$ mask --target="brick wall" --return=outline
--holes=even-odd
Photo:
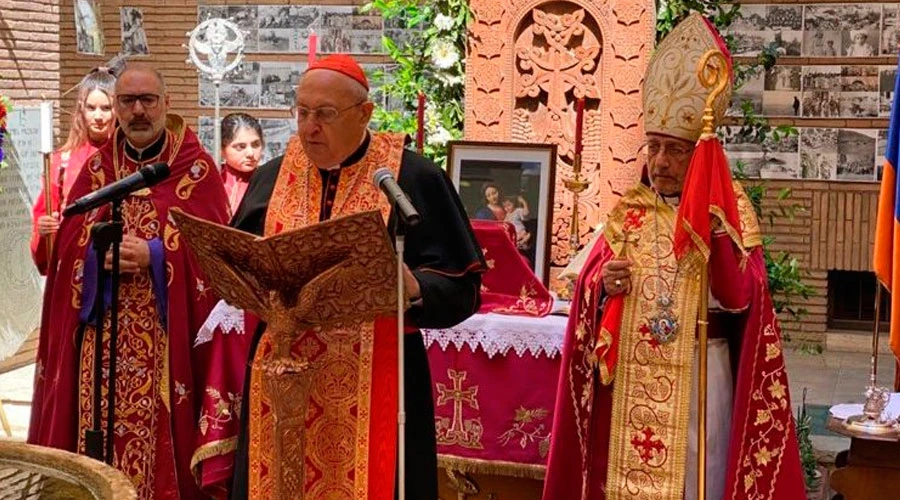
[[[57,0],[0,0],[0,93],[9,97],[20,106],[38,104],[42,99],[57,101],[59,97],[60,58],[59,43],[59,9]]]
[[[788,252],[796,259],[807,274],[805,281],[815,290],[815,296],[808,300],[799,302],[809,311],[799,323],[788,323],[784,325],[795,339],[823,343],[827,320],[827,270],[867,271],[871,269],[875,219],[879,185],[875,183],[859,183],[822,181],[767,180],[764,185],[768,188],[763,203],[764,214],[779,214],[779,208],[794,205],[798,209],[793,218],[778,215],[770,219],[765,215],[761,221],[763,233],[774,238],[771,250],[775,253]],[[786,188],[791,189],[791,196],[784,200],[778,200],[779,193]]]

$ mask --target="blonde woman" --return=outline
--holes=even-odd
[[[115,127],[115,121],[113,109],[114,88],[116,79],[111,70],[104,68],[98,68],[86,75],[79,84],[75,110],[72,114],[68,137],[64,145],[52,155],[51,168],[54,178],[50,178],[51,192],[47,193],[43,190],[44,182],[33,207],[33,233],[31,243],[31,249],[34,262],[41,274],[46,274],[47,256],[45,235],[55,233],[58,229],[60,220],[59,213],[68,202],[67,197],[74,181],[86,160],[102,145],[109,139]],[[47,196],[51,197],[52,213],[46,214],[45,201]]]

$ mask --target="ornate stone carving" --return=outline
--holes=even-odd
[[[615,192],[622,192],[639,177],[641,165],[636,154],[643,139],[640,88],[654,38],[654,2],[649,0],[605,0],[601,2],[518,0],[470,0],[475,19],[469,33],[470,51],[467,67],[465,137],[470,140],[556,143],[558,151],[553,229],[553,264],[564,265],[568,258],[568,233],[572,207],[572,195],[563,186],[563,179],[571,177],[575,123],[575,98],[586,99],[582,170],[592,184],[579,197],[580,228],[583,235],[605,218],[616,198]]]

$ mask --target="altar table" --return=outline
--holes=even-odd
[[[453,328],[423,331],[431,369],[435,404],[439,465],[447,474],[456,491],[441,498],[484,498],[525,500],[540,499],[552,425],[560,361],[560,352],[568,317],[552,315],[539,318],[491,314],[475,315]]]
[[[837,405],[833,407],[827,425],[828,429],[851,438],[851,442],[846,465],[835,469],[830,476],[830,486],[837,493],[842,494],[844,500],[878,500],[900,498],[900,451],[900,430],[895,426],[891,432],[882,434],[871,434],[847,427],[844,423],[848,415],[862,413],[862,404],[858,405]],[[900,410],[900,394],[894,393],[885,414],[897,417]]]

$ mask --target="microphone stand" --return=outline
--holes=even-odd
[[[392,206],[395,216],[392,222],[395,242],[395,249],[397,256],[397,327],[398,349],[398,410],[397,417],[398,439],[398,481],[397,500],[405,500],[406,496],[405,486],[406,466],[405,462],[406,454],[406,441],[405,437],[406,421],[405,388],[405,307],[406,303],[405,288],[405,275],[403,258],[405,249],[405,237],[407,226],[406,222],[403,218],[401,211],[397,209],[396,204],[392,202]]]
[[[119,267],[120,247],[123,237],[123,222],[121,212],[121,200],[112,200],[111,221],[94,224],[90,230],[97,263],[97,282],[94,309],[95,331],[95,351],[94,349],[92,428],[85,430],[86,455],[99,461],[105,461],[109,466],[113,464],[114,451],[113,447],[114,439],[115,380],[117,357],[118,316],[118,303],[120,271]],[[105,316],[104,310],[105,280],[111,274],[110,332],[109,353],[109,381],[105,447],[101,424],[102,382],[103,329]],[[105,268],[105,255],[111,244],[112,248],[112,269],[108,273]]]

